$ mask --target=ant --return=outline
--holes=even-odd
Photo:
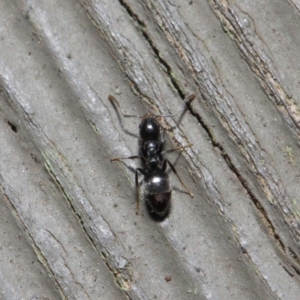
[[[181,179],[172,163],[167,158],[163,158],[163,153],[171,152],[184,149],[193,145],[191,144],[176,148],[163,151],[163,148],[165,140],[164,130],[157,119],[163,117],[176,117],[182,110],[187,102],[191,102],[196,98],[195,94],[191,94],[185,98],[181,108],[176,114],[163,116],[164,115],[159,115],[147,114],[142,117],[135,115],[127,115],[123,113],[117,100],[110,94],[107,99],[111,102],[118,114],[120,110],[123,117],[137,117],[142,119],[139,128],[139,155],[136,155],[123,158],[112,158],[110,162],[117,161],[121,161],[127,159],[141,159],[144,168],[136,168],[135,173],[135,182],[137,194],[137,199],[136,214],[138,214],[140,200],[139,173],[141,173],[144,177],[145,186],[144,195],[146,202],[150,208],[152,214],[159,218],[163,218],[167,216],[169,212],[171,199],[171,190],[169,182],[169,177],[166,171],[168,165],[192,199],[194,196],[185,185]]]

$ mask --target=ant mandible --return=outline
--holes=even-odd
[[[137,194],[137,199],[136,214],[138,214],[140,200],[139,177],[139,173],[143,174],[145,184],[144,197],[152,212],[159,217],[165,217],[168,213],[170,208],[171,194],[171,190],[169,182],[169,177],[166,171],[167,165],[169,166],[191,198],[195,197],[189,190],[181,179],[172,163],[167,158],[163,158],[163,153],[172,152],[178,150],[182,150],[188,147],[192,146],[192,144],[176,148],[163,151],[163,146],[165,141],[164,132],[161,125],[157,119],[161,117],[174,117],[178,115],[182,109],[180,109],[175,115],[159,115],[147,114],[142,117],[135,115],[128,115],[123,113],[117,100],[112,95],[108,95],[108,99],[112,104],[118,113],[119,109],[123,117],[137,117],[142,119],[142,120],[139,126],[139,155],[136,155],[123,158],[112,158],[110,162],[117,161],[121,161],[127,159],[135,159],[140,158],[144,168],[136,168],[135,173],[135,182]],[[184,109],[186,102],[191,102],[196,98],[195,94],[191,94],[185,98],[182,107]]]

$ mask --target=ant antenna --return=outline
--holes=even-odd
[[[174,114],[164,115],[156,115],[153,117],[157,118],[162,117],[164,118],[169,117],[173,117],[173,118],[179,115],[184,110],[186,103],[191,103],[196,97],[196,95],[194,94],[189,94],[184,100],[178,111]],[[121,108],[118,101],[117,100],[114,96],[110,95],[109,94],[108,99],[112,104],[115,108],[117,112],[118,110],[122,115],[122,116],[127,118],[134,117],[142,119],[143,117],[144,116],[134,115],[129,115],[124,113]]]
[[[114,96],[110,95],[109,94],[108,99],[112,104],[116,110],[117,111],[119,111],[123,116],[124,117],[129,118],[131,117],[144,118],[138,115],[130,115],[123,113],[118,101],[117,100]]]
[[[110,101],[114,108],[117,114],[119,122],[124,132],[125,132],[129,135],[138,138],[139,136],[133,133],[126,129],[123,123],[123,119],[121,118],[120,114],[124,117],[133,117],[142,118],[141,116],[135,115],[128,115],[123,113],[120,106],[118,100],[117,102],[116,98],[109,94],[108,99]]]
[[[155,117],[164,117],[162,118],[170,117],[174,118],[175,117],[182,113],[185,108],[186,103],[191,103],[196,97],[196,95],[195,94],[191,94],[187,96],[184,100],[182,104],[177,112],[178,113],[166,115],[155,115]]]

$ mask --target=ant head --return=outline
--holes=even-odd
[[[158,121],[155,118],[151,117],[147,117],[143,118],[139,126],[140,132],[140,137],[145,140],[153,140],[155,141],[159,139],[160,133],[160,125]]]

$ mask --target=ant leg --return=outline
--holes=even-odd
[[[137,168],[135,171],[135,181],[137,196],[137,202],[136,211],[136,215],[138,215],[140,199],[140,191],[139,187],[138,172],[141,172],[144,176],[144,170],[140,168]],[[111,159],[111,162],[116,161],[120,161],[126,159],[131,159],[142,158],[139,156],[129,156],[131,157],[121,158],[115,158]]]
[[[137,202],[136,211],[136,215],[138,215],[140,199],[140,191],[139,187],[138,172],[141,172],[144,176],[144,170],[140,168],[137,168],[135,171],[135,181],[137,196]],[[117,158],[111,159],[111,163],[113,161],[119,161],[125,159],[133,159],[140,158],[140,156],[130,156],[132,157],[122,158]]]
[[[187,192],[190,196],[192,198],[194,197],[193,193],[191,193],[187,187],[181,179],[177,172],[175,168],[172,164],[168,159],[165,159],[163,163],[162,170],[165,171],[166,169],[166,165],[168,164],[172,170],[173,172],[177,177],[182,185],[186,190]]]
[[[131,157],[119,158],[120,157],[110,159],[111,162],[115,161],[119,161],[127,159],[133,159],[142,158],[139,156],[129,156]]]
[[[166,139],[166,134],[165,130],[166,132],[165,128],[161,127],[162,128],[161,131],[161,138],[160,139],[162,145],[165,141]]]
[[[194,145],[190,143],[190,144],[176,148],[166,150],[161,152],[161,154],[163,154],[173,152],[179,150],[181,151],[182,150],[186,148],[191,147]]]
[[[139,182],[138,177],[138,172],[141,172],[144,176],[144,170],[140,168],[137,168],[135,172],[135,182],[136,186],[137,198],[136,215],[138,215],[139,210],[140,196]]]

